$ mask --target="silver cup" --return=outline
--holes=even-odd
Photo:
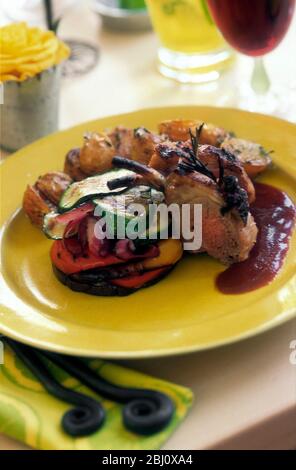
[[[3,88],[3,104],[0,105],[1,114],[0,137],[0,144],[2,148],[8,151],[14,151],[40,138],[57,130],[58,128],[59,100],[61,70],[61,66],[56,66],[42,72],[34,77],[25,80],[21,82],[11,81],[7,81],[2,84]]]

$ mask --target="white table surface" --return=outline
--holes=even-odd
[[[240,343],[210,351],[176,357],[148,360],[126,361],[124,363],[137,369],[191,387],[195,395],[194,406],[185,420],[165,445],[163,449],[195,449],[246,448],[287,449],[296,448],[296,366],[290,362],[290,342],[296,339],[296,319],[274,330]],[[81,122],[105,116],[147,107],[184,104],[197,105],[237,106],[235,87],[241,80],[249,80],[251,60],[240,56],[234,68],[216,83],[203,86],[180,85],[158,75],[155,64],[156,40],[153,33],[125,34],[101,31],[96,15],[83,8],[72,12],[62,25],[62,32],[65,36],[99,41],[101,53],[97,67],[86,76],[70,80],[64,80],[61,99],[61,128],[66,128]],[[286,38],[278,48],[265,59],[270,75],[275,82],[284,86],[289,82],[296,84],[296,64],[295,58],[296,38],[296,18]],[[21,444],[4,436],[0,436],[0,449],[17,449],[26,448]],[[290,102],[292,108],[296,109],[296,103]],[[296,121],[296,110],[292,120]]]

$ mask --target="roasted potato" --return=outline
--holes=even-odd
[[[61,172],[51,172],[39,177],[34,185],[28,185],[23,196],[23,209],[33,224],[34,224],[42,228],[44,216],[49,212],[55,210],[58,203],[64,191],[73,180],[67,175]]]
[[[63,193],[72,181],[69,175],[62,172],[50,172],[38,178],[35,184],[35,188],[42,193],[45,198],[51,202],[56,205],[58,204]]]
[[[177,119],[173,120],[168,120],[161,122],[158,126],[159,133],[163,134],[173,141],[187,141],[189,138],[189,128],[194,134],[197,127],[198,128],[203,124],[203,128],[199,140],[199,144],[207,144],[219,147],[226,138],[230,136],[230,133],[224,129],[216,126],[210,123],[204,123],[200,120],[188,120]]]
[[[110,139],[115,149],[117,154],[123,157],[128,158],[130,157],[132,140],[133,136],[133,129],[122,126],[118,126],[113,129],[109,131],[107,135]]]
[[[264,171],[271,163],[270,153],[264,149],[261,145],[245,140],[231,137],[227,139],[222,143],[221,148],[222,148],[236,156],[236,157],[242,164],[245,170],[249,177],[254,178],[260,173]]]
[[[111,140],[107,135],[98,133],[89,133],[84,136],[84,143],[80,151],[80,155],[79,159],[81,171],[87,175],[93,175],[111,169],[112,165],[112,158],[115,156],[116,152]]]
[[[134,160],[144,164],[148,164],[154,152],[155,147],[157,143],[161,140],[159,136],[155,135],[143,127],[140,127],[133,130],[133,135],[132,139],[131,148],[130,159]]]
[[[43,219],[46,214],[54,209],[54,206],[50,202],[45,200],[41,195],[37,189],[33,186],[28,185],[25,191],[23,198],[23,208],[25,212],[33,224],[39,226],[37,227],[42,227],[43,223]]]
[[[80,163],[80,150],[79,148],[75,148],[70,150],[67,154],[65,158],[64,167],[64,172],[70,176],[74,181],[79,181],[84,179],[88,176],[81,170]]]

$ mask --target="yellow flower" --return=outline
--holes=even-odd
[[[58,39],[56,35],[51,31],[45,31],[35,27],[30,27],[24,22],[13,24],[0,28],[0,81],[14,80],[18,81],[22,81],[58,64],[69,56],[70,51],[67,45]]]

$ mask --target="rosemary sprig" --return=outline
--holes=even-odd
[[[179,162],[178,167],[179,170],[184,173],[196,171],[207,176],[216,182],[216,178],[214,175],[207,167],[198,157],[198,150],[199,140],[204,124],[204,122],[198,129],[196,127],[195,136],[189,128],[189,135],[191,143],[191,148],[187,147],[183,149],[183,157],[181,162]]]

